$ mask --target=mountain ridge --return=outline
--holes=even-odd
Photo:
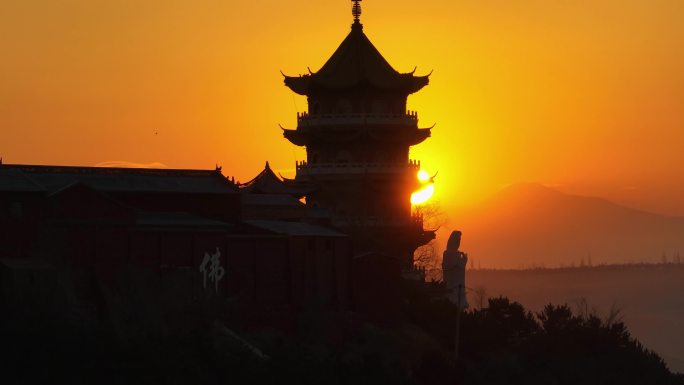
[[[457,213],[455,226],[464,232],[464,249],[489,267],[516,267],[534,265],[563,265],[579,263],[584,259],[594,258],[597,263],[652,262],[661,260],[663,251],[667,258],[673,258],[677,250],[684,249],[684,217],[659,214],[624,206],[603,198],[568,194],[540,184],[530,183],[520,183],[506,187],[472,210]]]

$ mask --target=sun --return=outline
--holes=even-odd
[[[417,178],[421,183],[421,188],[413,193],[411,196],[411,203],[414,205],[419,205],[424,203],[432,197],[434,193],[434,183],[432,179],[428,173],[424,170],[420,170],[417,174]]]
[[[422,170],[420,170],[419,172],[418,170],[417,176],[418,180],[422,182],[427,182],[430,180],[430,176],[429,175],[426,171]]]

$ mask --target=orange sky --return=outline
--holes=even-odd
[[[602,196],[639,208],[684,216],[684,0],[427,0],[367,0],[363,2],[365,32],[395,68],[405,73],[417,65],[419,75],[434,69],[430,85],[409,98],[409,108],[418,111],[422,127],[437,123],[432,138],[411,151],[431,173],[438,171],[437,196],[446,209],[472,204],[511,182],[532,181],[553,185],[566,192]],[[349,32],[351,3],[346,0],[286,1],[198,1],[0,0],[0,154],[7,163],[90,165],[119,161],[183,168],[213,168],[215,163],[223,165],[224,173],[246,181],[261,170],[265,159],[287,176],[305,153],[282,138],[278,123],[294,128],[297,111],[305,111],[306,101],[283,86],[280,70],[294,75],[319,68]]]

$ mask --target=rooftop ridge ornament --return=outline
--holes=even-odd
[[[363,0],[352,0],[353,4],[352,9],[352,14],[354,18],[354,23],[356,24],[360,24],[360,17],[362,13],[360,2]]]

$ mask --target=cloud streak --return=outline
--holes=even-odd
[[[112,160],[110,161],[106,161],[95,164],[95,167],[101,167],[124,168],[162,168],[164,169],[169,167],[162,163],[157,162],[147,163],[139,163],[126,161],[116,160]]]

